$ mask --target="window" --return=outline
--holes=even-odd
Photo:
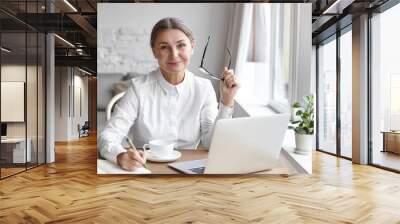
[[[275,56],[273,75],[272,90],[272,96],[273,106],[276,107],[274,103],[279,105],[286,110],[288,109],[289,99],[289,86],[291,55],[293,53],[292,48],[294,47],[291,42],[292,34],[296,32],[295,30],[291,30],[291,21],[293,17],[291,5],[285,4],[276,12],[284,16],[278,16],[278,22],[276,23],[275,30],[270,31],[275,33],[275,42],[273,43],[275,47]]]
[[[400,102],[399,98],[400,94],[400,73],[391,74],[390,79],[390,118],[389,116],[390,122],[390,130],[400,130]]]
[[[272,29],[276,21],[272,16],[276,14],[276,10],[280,7],[280,4],[251,4],[249,16],[250,16],[248,27],[249,33],[248,39],[245,41],[247,45],[245,62],[242,64],[243,70],[243,79],[241,79],[242,87],[241,91],[238,93],[248,96],[247,101],[253,101],[252,103],[265,106],[267,105],[271,97],[271,89],[269,88],[271,80],[270,74],[271,72],[271,59],[275,56],[272,52],[272,41],[274,41],[274,37]]]
[[[249,36],[247,40],[247,45],[245,61],[241,66],[243,72],[242,89],[240,94],[244,93],[255,101],[258,105],[270,106],[276,111],[281,112],[289,110],[290,92],[291,87],[290,85],[291,75],[295,69],[295,54],[297,47],[298,37],[296,33],[297,27],[296,18],[300,18],[304,14],[298,14],[296,8],[300,6],[297,4],[253,4],[251,10],[251,18],[249,24]]]
[[[371,95],[370,102],[371,106],[370,117],[371,123],[370,127],[372,145],[371,162],[373,164],[393,169],[400,170],[400,155],[395,153],[400,153],[400,146],[399,142],[400,136],[400,132],[390,133],[394,131],[400,130],[400,105],[399,101],[400,89],[400,65],[398,57],[400,50],[400,34],[396,28],[400,19],[400,3],[387,10],[379,14],[375,14],[371,19],[371,32],[372,48],[371,63],[372,67],[370,84],[371,86]],[[388,134],[384,134],[384,132],[389,132]]]
[[[0,179],[10,176],[45,163],[45,83],[45,64],[46,54],[45,49],[46,41],[45,34],[21,23],[17,23],[14,18],[0,11],[1,22],[8,21],[12,26],[3,23],[0,32],[0,44],[1,48],[0,67],[0,76],[2,98],[10,93],[23,94],[20,110],[23,119],[17,119],[12,121],[6,120],[2,116],[1,123],[6,125],[8,130],[5,136],[11,143],[0,144]],[[44,4],[44,1],[24,2],[20,1],[15,9],[17,14],[23,17],[27,13],[42,13],[43,11],[40,6]],[[3,101],[0,107],[1,114],[8,114],[13,113],[8,106],[4,106]],[[2,88],[6,86],[16,87],[20,86],[20,88],[9,89]],[[10,4],[2,1],[0,5],[5,6]]]
[[[317,104],[317,149],[326,152],[349,159],[352,157],[352,26],[350,25],[320,43],[317,49],[317,60],[318,68],[317,75],[318,81]]]
[[[336,154],[336,118],[336,76],[336,36],[333,36],[331,39],[319,46],[318,51],[318,83],[318,102],[317,106],[318,114],[318,145],[318,149],[324,151]]]
[[[351,25],[348,32],[346,32],[340,36],[340,145],[340,154],[345,157],[352,158],[352,38]]]

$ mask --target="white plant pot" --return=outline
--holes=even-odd
[[[312,150],[313,143],[313,139],[314,135],[301,134],[295,133],[296,150],[295,151],[296,153],[305,155],[309,154]]]
[[[291,121],[296,121],[300,120],[300,116],[296,115],[297,111],[301,110],[299,109],[301,108],[292,108],[291,113]]]

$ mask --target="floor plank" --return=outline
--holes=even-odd
[[[372,160],[374,164],[393,169],[398,170],[400,171],[400,154],[398,154],[390,152],[383,152],[376,150],[374,152]]]
[[[400,223],[400,181],[400,175],[373,167],[353,164],[347,160],[337,158],[320,152],[313,152],[313,176],[275,177],[271,176],[209,177],[172,177],[98,176],[96,172],[96,135],[76,141],[67,143],[56,143],[56,163],[42,166],[0,181],[0,223],[153,223]]]

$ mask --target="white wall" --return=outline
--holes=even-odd
[[[27,106],[31,105],[31,109],[27,109],[27,122],[8,122],[7,133],[7,137],[25,137],[25,129],[28,121],[28,137],[32,133],[36,133],[36,122],[37,118],[35,108],[37,107],[36,88],[27,88]],[[19,82],[23,82],[27,83],[26,80],[26,73],[29,75],[36,74],[36,66],[29,66],[14,64],[1,65],[1,81]],[[31,77],[28,77],[29,85],[36,86],[36,81],[31,80]],[[11,108],[1,108],[2,112],[4,110],[8,110]],[[21,109],[24,110],[24,107]]]
[[[188,26],[193,31],[196,43],[194,54],[191,59],[189,69],[195,73],[199,73],[197,68],[200,64],[203,49],[209,34],[211,38],[207,53],[207,65],[211,72],[220,72],[223,67],[223,60],[226,54],[225,50],[228,26],[228,21],[233,5],[228,3],[200,4],[187,3],[161,4],[146,3],[130,4],[123,3],[119,4],[101,3],[98,6],[97,28],[98,42],[97,50],[98,54],[98,73],[124,73],[129,72],[146,73],[157,67],[157,63],[152,54],[150,46],[150,35],[152,27],[161,19],[165,17],[177,17],[183,19]]]
[[[82,72],[77,74],[77,70],[75,70],[74,81],[73,85],[75,90],[73,94],[75,94],[75,95],[71,97],[74,99],[74,103],[73,101],[74,106],[72,110],[75,110],[72,114],[71,127],[72,127],[71,134],[74,138],[78,138],[79,136],[78,130],[77,128],[78,124],[83,125],[85,121],[88,121],[88,80],[87,76],[81,76]],[[80,90],[80,100],[79,96],[77,90]],[[81,112],[79,111],[79,107],[81,107]]]
[[[15,64],[1,65],[1,82],[24,82],[26,85],[26,69],[30,72],[33,68],[32,66],[28,66]],[[22,102],[22,108],[20,108],[22,112],[22,121],[18,122],[8,122],[8,128],[7,133],[10,138],[12,136],[17,137],[21,137],[25,136],[25,131],[24,112],[25,108],[24,107],[24,102]],[[2,102],[0,107],[2,115],[12,113],[9,108],[4,107],[4,102]],[[20,94],[22,94],[22,100],[24,100],[24,90],[22,89]],[[1,98],[8,98],[2,95]],[[2,94],[5,92],[2,88]],[[21,113],[19,110],[18,114]]]
[[[55,70],[55,127],[55,141],[68,141],[68,134],[67,136],[68,130],[67,120],[68,116],[68,98],[69,100],[68,91],[68,87],[69,83],[68,76],[68,67],[56,67]]]
[[[36,161],[36,156],[38,155],[38,163],[43,163],[45,158],[44,157],[45,144],[44,139],[45,129],[44,131],[45,119],[43,110],[44,108],[44,91],[43,80],[44,76],[41,66],[36,66],[21,64],[6,64],[1,65],[1,81],[20,82],[24,82],[26,89],[26,100],[24,96],[20,99],[23,101],[18,103],[22,104],[19,108],[14,108],[7,106],[0,107],[3,113],[16,113],[15,110],[20,110],[18,113],[24,118],[19,122],[7,122],[7,137],[17,137],[19,138],[27,136],[30,140],[31,145],[29,146],[32,152],[31,154],[33,161]],[[2,97],[9,97],[3,91],[6,89],[2,89]],[[24,89],[20,89],[18,93],[24,95],[24,93]],[[26,120],[24,117],[26,111]]]
[[[81,75],[84,75],[79,70],[68,67],[56,67],[55,94],[55,141],[67,141],[79,138],[78,137],[78,124],[83,125],[88,119],[88,78]],[[81,90],[81,104],[82,114],[80,114],[76,105],[79,104],[77,96],[78,92],[73,90]]]

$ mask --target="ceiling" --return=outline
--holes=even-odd
[[[96,49],[97,7],[97,3],[132,2],[169,2],[165,1],[101,0],[47,0],[47,8],[45,0],[0,0],[0,21],[2,33],[7,33],[2,37],[9,39],[2,41],[14,42],[13,47],[24,46],[25,41],[22,31],[25,32],[25,28],[32,31],[47,32],[55,32],[60,38],[55,38],[56,65],[81,66],[96,73]],[[378,7],[389,0],[293,0],[284,2],[307,3],[312,3],[312,33],[313,43],[315,44],[335,33],[337,29],[343,28],[351,23],[353,17]],[[28,44],[28,52],[31,52],[35,44]],[[272,3],[279,2],[283,2],[276,0],[271,0]],[[61,39],[67,40],[70,44],[67,43]]]
[[[8,49],[12,49],[12,52],[3,56],[3,60],[16,60],[22,56],[27,54],[27,58],[32,58],[36,51],[37,44],[32,43],[28,44],[25,51],[25,30],[29,32],[53,32],[58,35],[55,38],[55,60],[56,66],[78,66],[95,74],[97,63],[96,47],[97,39],[96,35],[97,19],[97,1],[93,0],[70,0],[66,2],[62,0],[48,0],[46,6],[46,1],[29,0],[25,1],[11,0],[0,0],[0,21],[2,33],[2,46],[7,46]],[[33,35],[28,35],[27,42],[37,42],[32,40]],[[40,44],[39,47],[44,47]]]
[[[390,0],[312,0],[313,5],[312,30],[312,34],[313,44],[317,44],[326,39],[334,34],[339,30],[344,28],[352,23],[353,18],[365,13],[372,12]]]

